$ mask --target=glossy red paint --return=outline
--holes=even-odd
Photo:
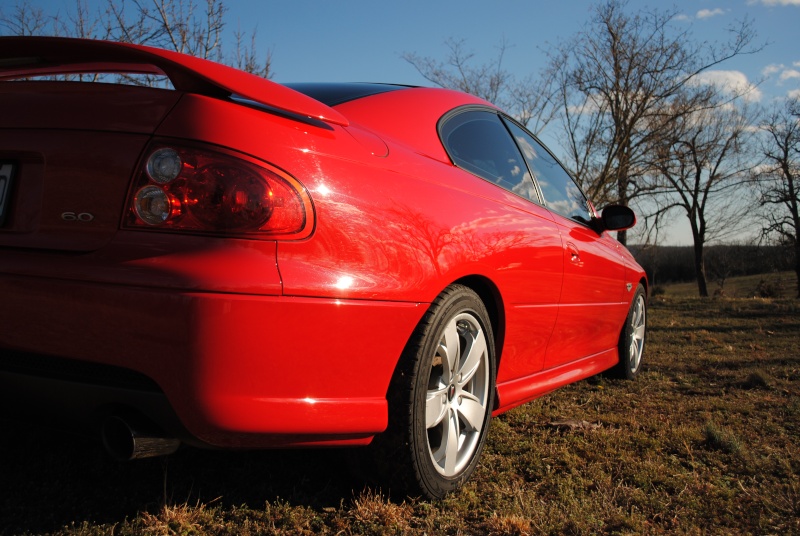
[[[39,373],[22,367],[2,369],[3,356],[42,356],[114,367],[144,375],[158,385],[183,429],[149,407],[135,407],[167,431],[190,442],[223,447],[367,443],[388,426],[387,391],[405,346],[432,301],[456,281],[476,290],[490,312],[497,354],[495,414],[613,366],[618,360],[617,344],[636,286],[646,278],[632,256],[607,233],[560,215],[453,165],[439,137],[438,124],[445,115],[464,106],[496,111],[492,104],[449,90],[404,88],[355,99],[332,107],[285,87],[198,59],[138,46],[75,40],[0,38],[0,57],[38,57],[37,63],[0,67],[0,78],[54,72],[49,63],[70,64],[70,72],[119,70],[121,64],[145,72],[163,72],[173,78],[176,91],[74,82],[0,82],[0,162],[16,166],[8,221],[0,230],[0,384]],[[212,149],[279,170],[297,182],[308,193],[309,231],[290,240],[161,231],[124,227],[130,216],[131,191],[147,147],[155,138],[160,146],[171,142]],[[97,399],[98,415],[129,407],[130,398],[108,393]],[[227,92],[256,101],[248,104],[228,98]],[[64,214],[90,214],[82,220]]]
[[[2,346],[8,354],[16,350],[111,365],[138,371],[158,383],[192,440],[222,447],[298,445],[325,440],[333,444],[371,437],[386,427],[387,413],[385,394],[395,364],[373,356],[402,352],[406,330],[413,330],[423,307],[410,303],[298,298],[217,292],[167,291],[156,288],[6,274],[0,280],[4,311],[12,310],[26,323],[14,323],[15,329],[3,331]],[[151,271],[156,273],[181,266],[165,264]],[[396,332],[385,334],[384,325],[396,326]],[[315,329],[323,331],[324,337],[308,336]],[[359,352],[352,351],[352,340],[358,340]],[[162,415],[149,415],[159,423]],[[113,397],[102,404],[115,405]],[[146,274],[138,273],[141,282]]]

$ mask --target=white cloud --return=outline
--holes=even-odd
[[[673,16],[673,20],[680,21],[687,21],[691,20],[691,17],[685,14],[679,14],[674,17]]]
[[[781,82],[791,79],[800,78],[800,71],[792,69],[787,69],[782,71],[780,77]]]
[[[703,9],[697,12],[696,17],[699,19],[704,19],[713,17],[718,15],[722,15],[726,12],[720,8],[716,8],[712,10],[710,9]]]
[[[695,80],[699,83],[715,85],[727,93],[732,95],[736,94],[740,95],[746,100],[752,102],[757,102],[761,100],[762,96],[762,92],[754,85],[750,83],[745,74],[739,71],[730,71],[716,70],[714,71],[707,71],[698,75]]]
[[[800,99],[800,89],[795,89],[797,90],[792,90],[787,93],[787,97],[792,98],[796,98]]]
[[[796,80],[800,79],[800,70],[789,68],[782,64],[771,64],[762,69],[761,74],[765,77],[771,77],[779,73],[778,79],[776,83],[780,86],[785,82],[791,80]],[[793,67],[800,68],[800,62],[793,62]]]
[[[800,0],[760,0],[760,4],[761,3],[768,6],[777,6],[775,5],[784,6],[800,6]]]

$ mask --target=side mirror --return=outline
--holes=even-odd
[[[610,205],[603,209],[601,217],[602,225],[605,230],[614,231],[620,231],[628,229],[632,227],[636,224],[636,216],[632,209],[626,206],[618,205]]]

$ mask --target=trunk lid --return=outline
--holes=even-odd
[[[95,250],[110,241],[119,227],[130,182],[142,151],[154,131],[181,96],[181,92],[140,87],[72,82],[26,82],[0,82],[0,246],[82,252]]]

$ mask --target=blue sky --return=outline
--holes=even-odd
[[[544,65],[546,48],[570,37],[589,20],[594,0],[540,0],[397,0],[390,2],[379,0],[226,0],[228,37],[237,27],[249,34],[255,28],[259,49],[272,49],[274,79],[279,82],[306,81],[376,81],[423,85],[427,83],[402,56],[404,52],[443,59],[448,52],[444,43],[448,38],[464,41],[465,49],[475,53],[475,62],[482,63],[494,60],[504,39],[508,45],[503,66],[520,78],[537,73]],[[761,53],[737,58],[721,67],[726,72],[716,75],[745,83],[761,82],[754,97],[763,101],[800,91],[800,0],[679,0],[675,2],[652,0],[629,0],[628,9],[632,12],[643,8],[675,6],[680,14],[675,21],[676,28],[688,26],[697,40],[720,41],[726,39],[726,28],[747,17],[753,20],[760,41],[768,44]],[[28,0],[32,5],[44,8],[48,13],[74,11],[75,0]],[[3,10],[7,12],[18,0],[5,0]],[[90,6],[100,5],[99,0],[88,0]]]
[[[404,52],[414,52],[421,56],[444,57],[447,52],[444,42],[447,38],[463,39],[467,49],[475,53],[476,62],[491,61],[497,57],[498,46],[505,39],[509,45],[503,65],[518,77],[537,73],[545,61],[544,50],[572,35],[586,23],[595,2],[584,0],[541,1],[507,0],[485,1],[410,0],[390,2],[354,0],[346,1],[294,0],[290,2],[240,0],[229,3],[229,22],[247,29],[256,25],[259,43],[273,50],[273,65],[276,81],[380,81],[419,84],[427,83],[401,56]],[[745,17],[752,18],[761,42],[769,43],[763,51],[755,55],[738,58],[722,66],[729,78],[754,83],[769,75],[758,87],[762,100],[800,90],[800,0],[683,1],[674,3],[681,14],[675,22],[676,27],[689,26],[697,40],[719,41],[727,38],[726,28]],[[632,0],[628,9],[668,6],[667,2]]]

